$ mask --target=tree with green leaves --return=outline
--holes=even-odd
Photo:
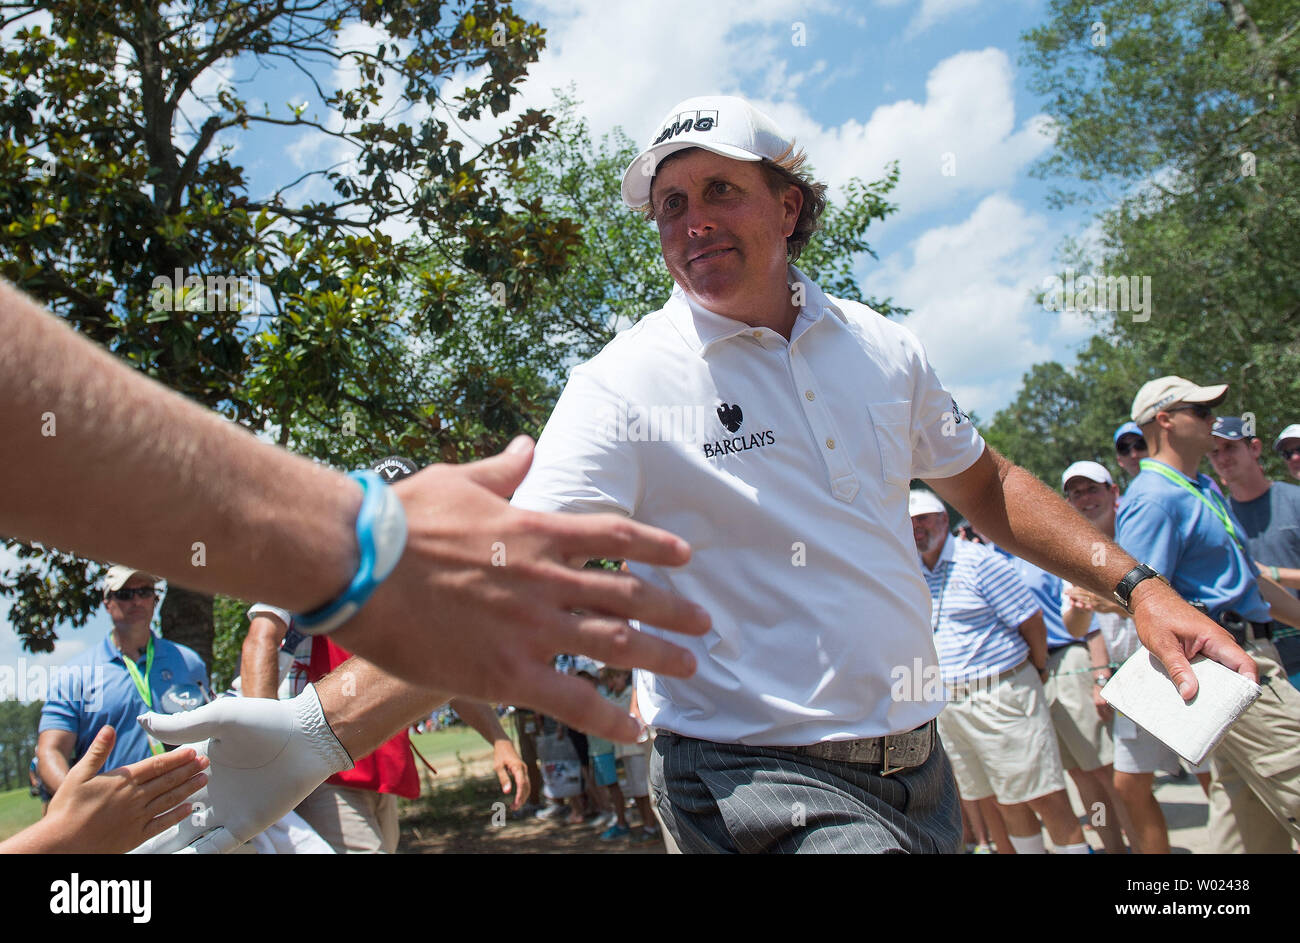
[[[1096,313],[1103,340],[1084,351],[1068,382],[1059,369],[1034,368],[1016,405],[998,414],[989,432],[1018,460],[1040,461],[1033,443],[1049,426],[1073,451],[1056,450],[1043,467],[1078,458],[1074,431],[1053,424],[1083,418],[1091,448],[1109,456],[1109,431],[1123,419],[1140,384],[1159,375],[1178,374],[1198,382],[1231,384],[1223,413],[1251,413],[1266,440],[1300,413],[1300,284],[1294,276],[1300,253],[1300,96],[1295,82],[1300,53],[1300,11],[1291,0],[1102,0],[1052,0],[1048,22],[1024,36],[1032,88],[1047,97],[1046,109],[1058,125],[1057,145],[1039,171],[1060,181],[1054,202],[1101,201],[1099,251],[1067,244],[1067,262],[1084,274],[1151,277],[1153,309],[1148,318],[1128,310]],[[1096,409],[1110,413],[1107,421],[1092,414]],[[1270,472],[1282,472],[1270,456]]]
[[[457,301],[451,283],[500,283],[522,293],[564,253],[564,235],[530,208],[510,205],[500,193],[549,128],[549,118],[529,109],[483,144],[467,145],[460,124],[505,113],[544,42],[541,29],[495,0],[220,0],[195,0],[182,10],[158,1],[43,0],[3,4],[0,25],[17,30],[0,63],[0,273],[94,340],[182,394],[322,459],[356,465],[350,424],[438,441],[455,432],[437,422],[402,352],[408,342],[444,331]],[[100,567],[66,555],[9,542],[22,564],[0,578],[0,592],[15,601],[10,615],[30,651],[50,650],[56,621],[82,624],[99,600],[91,585]],[[244,138],[274,148],[314,140],[321,163],[252,191],[246,170],[231,159]],[[211,601],[173,584],[162,611],[163,633],[211,658]],[[233,78],[276,70],[300,80],[311,95],[279,109],[242,98]],[[422,279],[408,278],[415,257],[383,230],[386,223],[412,224],[438,252],[421,254]],[[305,418],[319,431],[295,443]]]

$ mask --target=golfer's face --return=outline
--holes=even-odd
[[[652,197],[664,260],[674,280],[692,297],[710,310],[735,318],[744,313],[737,308],[786,281],[786,236],[793,231],[803,200],[797,187],[791,186],[780,198],[772,192],[758,163],[734,160],[702,149],[693,149],[666,163],[654,178]]]

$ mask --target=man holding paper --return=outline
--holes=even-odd
[[[1287,853],[1300,830],[1300,693],[1289,683],[1271,639],[1270,619],[1300,622],[1300,603],[1274,582],[1260,576],[1245,545],[1244,531],[1206,476],[1196,474],[1201,458],[1212,449],[1213,406],[1225,399],[1227,385],[1202,387],[1174,375],[1145,383],[1134,400],[1131,417],[1141,428],[1151,449],[1119,510],[1115,533],[1120,547],[1170,579],[1174,588],[1189,602],[1200,603],[1255,660],[1266,693],[1229,729],[1211,757],[1210,832],[1217,852]]]

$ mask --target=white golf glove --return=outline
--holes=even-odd
[[[188,800],[195,810],[193,815],[136,848],[132,853],[226,853],[254,837],[292,810],[330,775],[353,767],[353,762],[326,722],[315,688],[311,685],[291,701],[256,698],[224,698],[189,712],[167,715],[146,713],[138,721],[152,737],[169,744],[188,744],[209,757],[208,783]]]

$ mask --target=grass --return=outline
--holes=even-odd
[[[31,796],[26,787],[0,792],[0,840],[6,839],[39,820],[41,816],[41,805],[39,799]]]
[[[443,730],[410,736],[415,748],[442,774],[453,775],[460,771],[461,761],[491,756],[492,748],[476,731],[466,725],[459,725]]]

